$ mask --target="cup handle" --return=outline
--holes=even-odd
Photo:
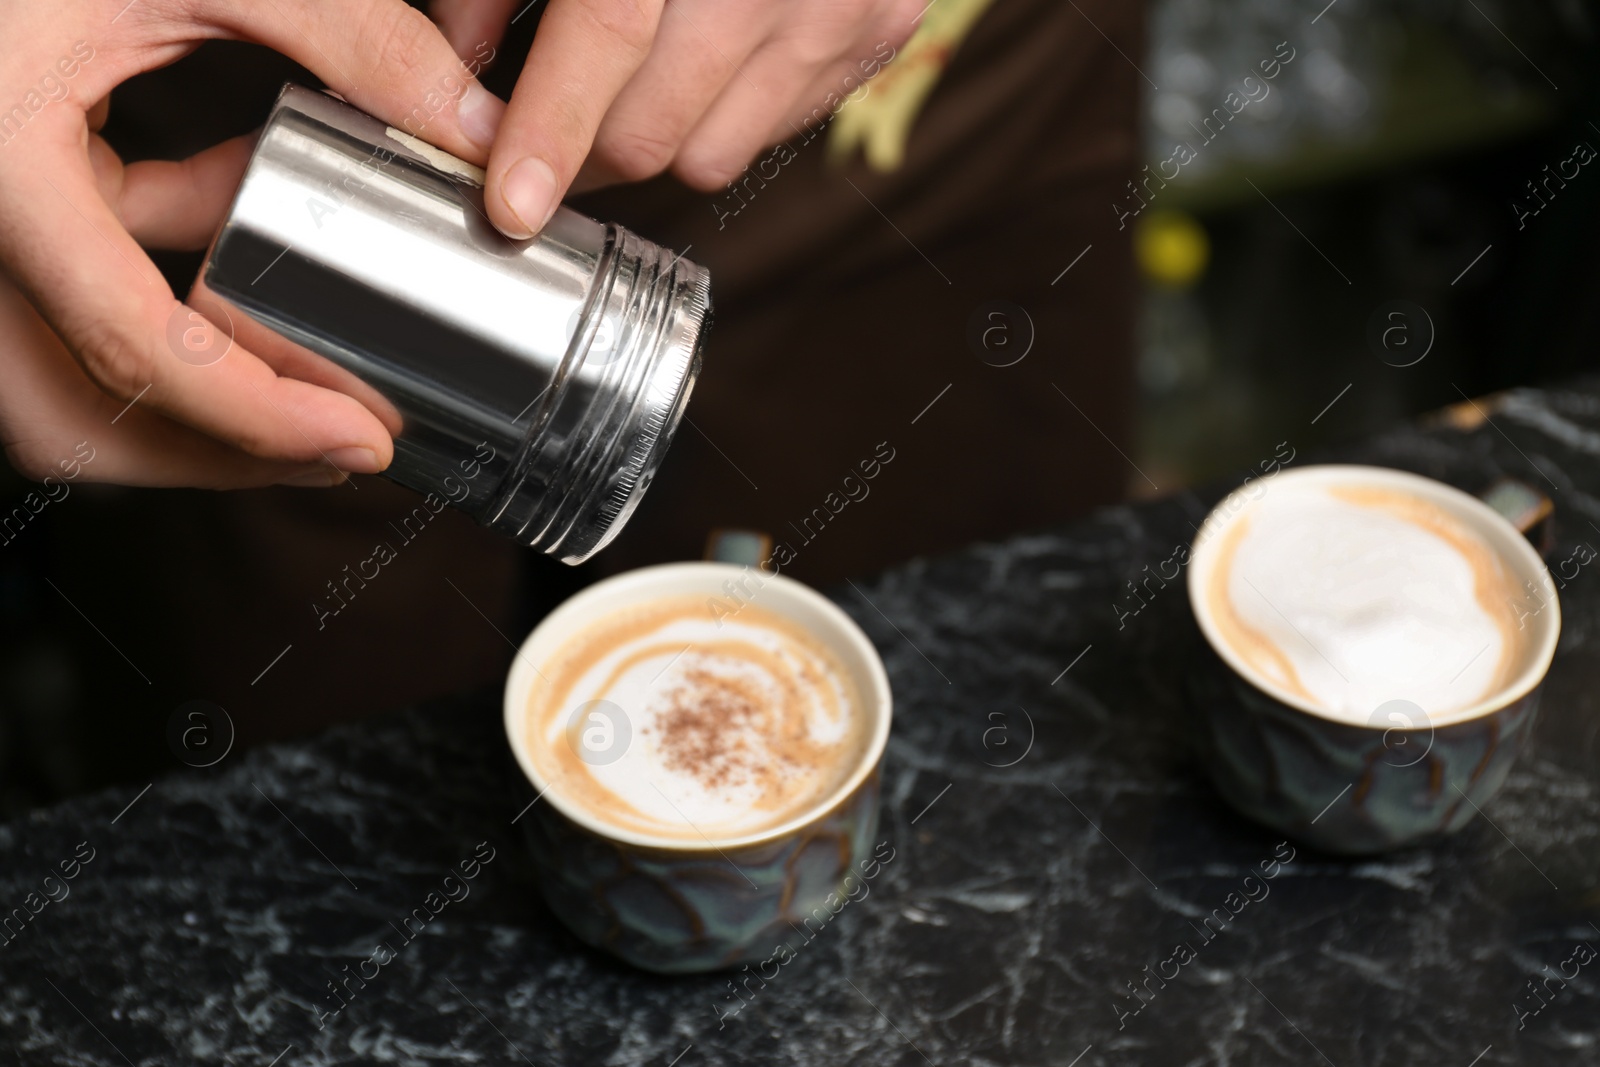
[[[748,529],[721,528],[712,530],[708,536],[704,552],[704,559],[709,562],[724,562],[759,569],[772,558],[773,542],[771,536],[764,532]]]
[[[1542,555],[1550,551],[1554,544],[1553,525],[1553,501],[1534,487],[1512,478],[1501,478],[1479,494],[1479,498],[1524,534]]]

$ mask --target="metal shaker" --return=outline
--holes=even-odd
[[[208,296],[224,301],[237,339],[285,373],[349,392],[373,410],[395,435],[395,457],[385,474],[402,485],[448,499],[483,524],[572,564],[584,561],[617,535],[653,478],[690,395],[711,313],[707,271],[614,225],[600,224],[562,206],[537,237],[515,242],[496,232],[483,211],[482,171],[321,91],[285,86],[265,125],[236,198],[204,264],[191,303],[211,315]]]

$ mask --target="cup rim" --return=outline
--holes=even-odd
[[[1550,614],[1537,644],[1533,646],[1521,672],[1480,701],[1448,713],[1424,713],[1427,721],[1416,729],[1435,729],[1472,721],[1499,711],[1522,699],[1542,682],[1553,659],[1561,629],[1560,604],[1543,558],[1522,532],[1480,498],[1436,479],[1394,468],[1355,464],[1319,464],[1280,471],[1263,479],[1269,488],[1284,481],[1313,483],[1361,480],[1366,484],[1398,488],[1440,505],[1484,536],[1498,556],[1518,556],[1525,569],[1516,570],[1517,577],[1535,577],[1549,593],[1545,610]],[[1343,719],[1260,675],[1221,636],[1200,587],[1212,568],[1201,561],[1206,546],[1228,523],[1248,510],[1251,500],[1225,513],[1224,506],[1246,494],[1244,485],[1231,491],[1209,511],[1192,542],[1186,585],[1193,614],[1208,645],[1238,677],[1277,702],[1323,720],[1358,729],[1386,730],[1392,727]]]
[[[818,611],[838,638],[858,656],[865,668],[868,691],[861,694],[864,702],[876,710],[871,735],[850,775],[831,793],[775,827],[738,836],[697,841],[657,836],[606,824],[553,790],[537,769],[522,738],[534,667],[529,651],[536,640],[550,638],[585,614],[596,599],[613,594],[632,597],[634,604],[649,599],[651,590],[697,578],[715,579],[700,589],[679,589],[666,596],[705,591],[714,596],[723,595],[722,581],[755,569],[723,562],[696,561],[646,566],[604,579],[567,598],[532,629],[519,647],[503,691],[503,724],[515,761],[541,798],[567,819],[604,839],[663,852],[699,854],[751,847],[786,837],[827,816],[850,798],[876,770],[886,748],[892,717],[892,696],[885,667],[874,645],[852,618],[828,598],[800,582],[777,573],[761,572],[761,579]],[[783,609],[768,604],[765,609],[783,615]],[[811,633],[818,628],[796,623]],[[598,616],[581,619],[584,624],[597,620]]]

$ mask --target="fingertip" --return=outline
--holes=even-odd
[[[341,410],[341,417],[331,424],[325,424],[321,433],[312,435],[329,444],[320,454],[323,460],[346,472],[356,474],[377,474],[387,469],[394,460],[394,439],[385,426],[364,406],[349,396],[335,392],[336,403]]]
[[[349,446],[330,450],[327,454],[327,461],[340,471],[348,473],[371,474],[379,473],[388,465],[388,461],[381,459],[373,449],[362,446]]]
[[[560,202],[560,186],[555,172],[549,164],[536,156],[529,156],[515,162],[501,177],[499,185],[500,197],[510,218],[497,224],[506,235],[515,239],[529,238],[541,230],[553,215]]]
[[[331,466],[324,465],[319,467],[311,467],[279,479],[273,484],[285,486],[316,488],[327,488],[342,484],[348,480],[348,473]]]
[[[483,152],[487,154],[494,142],[506,109],[506,103],[475,82],[469,86],[457,108],[457,118],[463,134]]]
[[[672,174],[686,185],[700,193],[711,194],[722,192],[748,168],[746,164],[733,165],[724,149],[719,147],[714,153],[707,153],[692,146],[672,165]]]
[[[260,386],[251,383],[255,394],[265,403],[265,410],[258,408],[250,414],[255,425],[248,436],[241,432],[242,421],[222,425],[220,436],[250,454],[269,460],[286,460],[305,465],[323,462],[350,473],[377,474],[389,466],[394,456],[393,437],[380,420],[357,399],[335,389],[277,375]],[[218,432],[202,425],[203,431]]]

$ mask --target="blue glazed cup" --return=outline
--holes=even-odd
[[[505,686],[504,715],[509,745],[538,800],[519,817],[537,865],[540,890],[551,910],[580,939],[643,969],[664,973],[693,973],[734,967],[771,957],[776,946],[836,915],[852,885],[874,877],[880,765],[889,732],[892,704],[886,671],[869,639],[841,608],[793,579],[727,563],[694,562],[643,568],[602,581],[570,598],[540,623],[521,647]],[[550,786],[527,751],[529,700],[540,665],[577,631],[625,607],[683,595],[703,597],[712,621],[748,602],[785,618],[825,645],[851,677],[869,720],[866,742],[840,787],[813,807],[766,831],[734,838],[688,841],[609,826]]]
[[[1326,465],[1287,470],[1231,495],[1212,511],[1194,541],[1187,579],[1190,604],[1204,640],[1196,643],[1187,675],[1198,756],[1224,798],[1241,813],[1310,846],[1341,854],[1370,854],[1426,842],[1463,828],[1499,790],[1532,731],[1543,680],[1557,645],[1561,620],[1555,585],[1538,552],[1512,523],[1480,499],[1433,480],[1388,468]],[[1446,713],[1379,707],[1365,724],[1341,719],[1261,675],[1225,642],[1215,621],[1205,592],[1214,575],[1223,531],[1248,516],[1252,502],[1290,485],[1356,486],[1399,492],[1439,507],[1483,538],[1525,601],[1516,609],[1523,642],[1519,666],[1507,683],[1475,705]]]

